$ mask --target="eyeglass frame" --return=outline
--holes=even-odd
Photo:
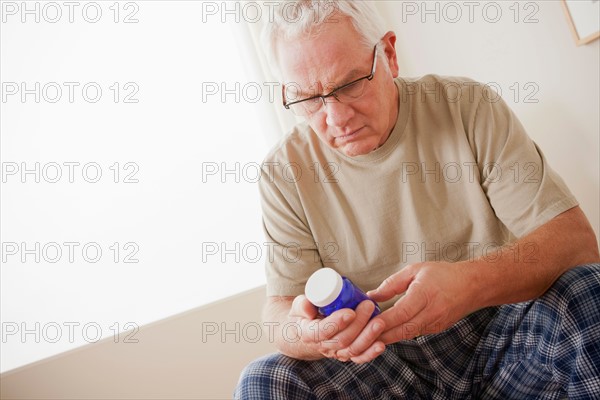
[[[377,63],[378,43],[374,45],[373,56],[373,61],[371,70],[370,74],[359,78],[352,81],[334,89],[328,94],[312,96],[307,98],[292,102],[286,103],[285,89],[285,85],[282,85],[282,99],[283,105],[286,109],[290,109],[290,106],[307,101],[312,100],[320,98],[325,106],[326,103],[325,99],[330,97],[334,97],[337,101],[341,102],[336,96],[336,92],[348,87],[361,81],[367,79],[365,80],[371,81],[374,77],[376,70]]]

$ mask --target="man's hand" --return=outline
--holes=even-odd
[[[409,339],[426,334],[437,333],[449,327],[473,310],[472,284],[465,275],[465,271],[460,263],[428,262],[405,266],[400,272],[389,277],[376,289],[366,294],[373,300],[379,302],[386,301],[400,294],[404,294],[392,307],[370,321],[347,348],[336,351],[337,358],[343,360],[351,360],[358,363],[368,362],[379,356],[384,349],[382,345]],[[375,327],[383,331],[380,337],[374,337]]]
[[[393,306],[374,319],[384,321],[386,329],[379,339],[386,344],[411,339],[420,335],[437,333],[448,328],[465,316],[477,309],[473,291],[474,282],[467,276],[467,272],[460,263],[432,262],[426,262],[406,266],[400,271],[386,279],[378,288],[367,293],[374,301],[386,301],[399,294],[404,294]]]
[[[299,337],[287,338],[287,340],[295,340],[299,339],[306,348],[310,349],[315,356],[309,359],[316,359],[324,357],[337,359],[341,361],[352,361],[358,363],[369,361],[381,354],[385,348],[384,344],[376,339],[384,332],[385,324],[381,321],[375,324],[369,324],[369,328],[365,329],[374,310],[374,304],[370,301],[363,301],[355,311],[348,309],[339,310],[324,319],[317,318],[318,314],[317,308],[308,301],[304,295],[299,295],[294,300],[288,316],[288,321],[297,324]]]

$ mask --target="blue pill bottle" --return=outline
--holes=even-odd
[[[305,294],[307,298],[313,305],[317,307],[320,314],[327,316],[338,310],[345,308],[355,309],[363,300],[370,300],[367,295],[347,278],[342,276],[334,270],[330,268],[321,268],[312,274],[308,280],[305,287]],[[382,313],[377,303],[373,301],[375,308],[370,318]]]

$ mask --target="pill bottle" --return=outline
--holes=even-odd
[[[347,278],[342,276],[334,270],[330,268],[321,268],[312,274],[308,280],[305,287],[305,294],[307,298],[312,304],[318,308],[320,314],[327,316],[338,310],[345,308],[355,309],[363,300],[370,300],[364,292],[356,286]],[[373,301],[375,308],[371,317],[378,315],[381,311],[377,303]]]

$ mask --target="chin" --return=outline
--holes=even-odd
[[[346,156],[352,157],[365,155],[375,150],[378,146],[367,143],[350,143],[340,149]]]

